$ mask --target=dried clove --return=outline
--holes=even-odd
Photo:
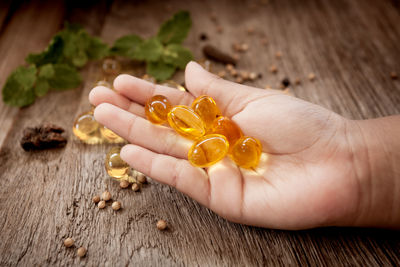
[[[44,124],[36,127],[29,127],[25,128],[23,132],[23,136],[20,143],[22,147],[25,151],[36,150],[41,150],[53,148],[63,147],[67,144],[67,139],[61,135],[65,130],[62,128],[53,124]]]

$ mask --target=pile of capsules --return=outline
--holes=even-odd
[[[195,141],[188,153],[188,159],[191,164],[197,167],[207,167],[216,163],[222,159],[227,155],[239,166],[243,168],[250,169],[257,167],[259,162],[262,150],[262,146],[258,139],[248,136],[244,136],[240,128],[230,119],[222,115],[215,101],[209,96],[204,95],[196,98],[190,107],[182,105],[172,106],[166,97],[161,95],[157,95],[150,98],[145,105],[145,113],[148,120],[155,124],[163,124],[167,122],[179,135]]]

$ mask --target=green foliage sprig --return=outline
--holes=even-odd
[[[146,71],[158,81],[162,81],[171,77],[177,69],[183,69],[192,58],[192,53],[181,45],[191,28],[191,21],[190,14],[185,11],[180,11],[161,25],[157,35],[148,39],[144,39],[136,35],[127,35],[118,39],[111,48],[99,38],[90,35],[80,26],[73,24],[66,24],[63,30],[59,32],[53,37],[48,46],[42,53],[30,54],[25,59],[29,66],[20,66],[10,74],[2,90],[3,101],[7,104],[14,106],[21,107],[32,104],[37,97],[44,96],[50,90],[65,90],[78,87],[82,81],[79,69],[86,65],[89,60],[98,60],[110,56],[120,56],[134,60],[146,62]]]

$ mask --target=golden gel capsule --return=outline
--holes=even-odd
[[[121,159],[120,154],[121,148],[119,147],[114,147],[107,153],[105,161],[105,167],[108,174],[112,177],[118,180],[127,178],[129,174],[130,166],[125,162]]]
[[[217,105],[211,97],[204,95],[201,96],[197,97],[193,102],[191,106],[194,111],[198,114],[203,121],[205,125],[206,129],[206,132],[210,132],[213,122],[217,117],[221,116],[221,113]]]
[[[170,103],[166,97],[161,95],[156,95],[154,96],[148,100],[145,106],[145,112],[147,119],[151,122],[155,124],[160,124],[164,123],[167,119],[168,114],[170,111],[172,107]]]
[[[194,140],[204,135],[205,131],[204,124],[199,115],[194,112],[191,108],[186,106],[179,105],[172,108],[168,115],[168,121],[170,126],[179,134],[190,139]]]
[[[227,153],[229,148],[229,144],[227,140],[224,136],[216,134],[209,134],[211,135],[206,135],[196,140],[196,141],[189,150],[188,155],[189,162],[193,165],[197,167],[206,167],[212,165],[216,163],[225,157]]]
[[[237,124],[227,117],[223,116],[220,116],[214,120],[212,127],[212,133],[219,134],[220,134],[226,137],[230,145],[230,149],[232,149],[233,145],[235,144],[237,140],[243,136],[242,132]]]
[[[96,144],[101,143],[102,139],[99,133],[99,129],[100,125],[95,119],[93,115],[93,111],[89,111],[82,114],[77,117],[73,125],[73,132],[76,137],[83,142],[87,143],[88,144]]]
[[[121,137],[116,134],[111,130],[105,126],[101,126],[100,128],[100,132],[103,138],[109,143],[122,143],[126,141]]]
[[[262,146],[259,140],[255,138],[247,136],[243,136],[234,144],[230,152],[231,152],[230,156],[237,165],[243,168],[247,168],[248,169],[257,167],[259,162],[262,151]]]

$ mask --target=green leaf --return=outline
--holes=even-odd
[[[50,88],[50,86],[47,80],[44,78],[39,77],[36,82],[34,89],[35,95],[41,97],[39,96],[44,96],[48,91]]]
[[[175,71],[175,67],[172,65],[168,64],[161,60],[157,62],[148,62],[147,65],[146,70],[149,75],[154,77],[155,79],[159,81],[163,81],[169,78],[173,75]]]
[[[136,35],[128,35],[120,38],[116,40],[113,46],[110,50],[112,54],[130,58],[134,58],[137,47],[143,43],[143,39],[140,37]]]
[[[87,49],[87,54],[89,59],[95,59],[97,60],[106,57],[109,53],[109,49],[108,45],[103,42],[99,38],[90,36],[90,40],[89,45]]]
[[[33,90],[33,86],[36,80],[36,75],[37,69],[34,65],[27,67],[18,67],[8,78],[2,90],[3,101],[7,104],[15,106],[21,107],[29,105],[33,103],[35,99],[35,95]]]
[[[161,56],[163,51],[163,47],[159,40],[155,38],[150,38],[139,45],[136,50],[134,58],[138,60],[142,60],[150,62],[151,61],[157,61]]]
[[[54,68],[52,64],[46,64],[39,68],[39,71],[38,76],[44,78],[50,78],[54,76]]]
[[[48,81],[51,88],[58,90],[62,90],[75,88],[79,86],[82,80],[82,79],[79,73],[75,68],[65,64],[57,64],[55,65],[54,66],[54,76],[50,79]]]
[[[172,18],[162,24],[156,37],[164,44],[173,44],[171,43],[181,44],[186,37],[191,27],[191,20],[189,12],[185,11],[181,11],[176,13]]]
[[[34,54],[29,54],[25,59],[27,63],[34,64],[38,66],[44,65],[50,63],[57,63],[61,58],[63,52],[64,44],[62,37],[58,35],[56,35],[51,41],[49,45],[43,52]]]
[[[162,58],[168,64],[170,64],[177,67],[181,69],[184,69],[189,61],[193,58],[192,54],[189,50],[178,44],[169,44],[164,50]]]

